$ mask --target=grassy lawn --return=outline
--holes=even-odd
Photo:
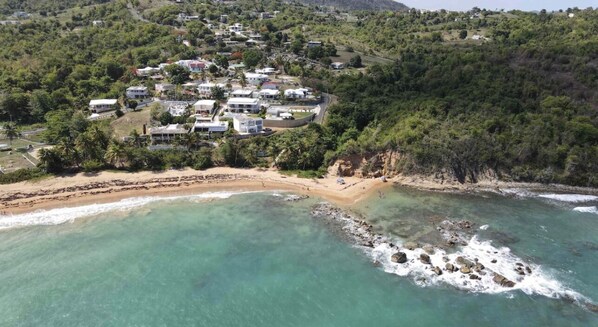
[[[30,144],[35,147],[39,147],[39,144],[30,142],[28,140],[20,139],[15,139],[12,143],[12,151],[0,151],[0,167],[2,167],[2,170],[6,172],[11,172],[23,168],[30,168],[34,167],[38,162],[38,160],[25,150],[28,146]],[[0,144],[9,144],[9,139],[0,139]]]
[[[300,119],[309,116],[313,114],[312,112],[293,112],[293,117],[296,119]]]
[[[139,134],[142,134],[143,130],[143,126],[145,123],[149,129],[150,123],[150,110],[148,106],[139,111],[126,113],[125,115],[111,122],[111,126],[113,129],[113,136],[118,139],[122,139],[122,137],[129,135],[132,130],[136,129]]]

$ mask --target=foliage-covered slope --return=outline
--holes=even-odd
[[[339,9],[352,10],[389,10],[394,11],[405,10],[409,8],[401,3],[391,0],[300,0],[300,2],[307,4],[334,7]]]
[[[328,125],[340,137],[340,153],[348,154],[389,149],[398,150],[405,155],[401,166],[402,172],[433,173],[444,171],[462,180],[476,180],[480,173],[490,169],[519,181],[555,182],[598,187],[598,40],[596,36],[598,11],[578,12],[576,20],[530,14],[515,20],[506,20],[491,29],[492,41],[473,46],[447,46],[438,41],[407,45],[396,62],[385,66],[372,66],[363,74],[338,77],[334,90],[342,103],[332,109]]]
[[[23,11],[31,13],[41,13],[53,11],[60,11],[78,6],[85,6],[95,4],[111,2],[109,0],[0,0],[0,13],[7,15],[11,14],[15,11]]]

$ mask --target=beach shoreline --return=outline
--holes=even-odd
[[[184,195],[212,192],[284,191],[304,195],[319,197],[341,206],[349,206],[368,196],[380,188],[390,184],[377,179],[344,178],[345,184],[338,184],[336,178],[308,179],[283,175],[274,170],[244,169],[219,167],[201,171],[188,169],[159,172],[103,172],[90,176],[82,173],[70,176],[60,176],[33,182],[29,181],[6,185],[0,191],[0,214],[10,215],[57,208],[74,207],[91,204],[116,202],[123,199],[143,196]]]
[[[345,184],[337,184],[337,177],[330,176],[320,179],[309,179],[283,175],[275,170],[218,167],[202,171],[188,169],[159,172],[115,172],[107,171],[92,175],[81,173],[69,176],[60,176],[33,182],[29,181],[5,185],[0,189],[0,215],[12,215],[42,210],[91,204],[117,202],[123,199],[144,196],[173,195],[188,195],[208,192],[283,191],[322,198],[341,207],[348,207],[372,195],[382,188],[394,185],[439,192],[487,192],[502,193],[502,189],[522,189],[549,192],[569,192],[589,194],[598,194],[598,189],[555,185],[493,181],[481,181],[476,184],[462,184],[431,179],[421,176],[397,176],[384,181],[378,178],[370,178],[344,177]]]

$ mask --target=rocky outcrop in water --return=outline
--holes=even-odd
[[[494,278],[493,276],[493,281],[498,284],[504,287],[509,287],[511,288],[515,286],[515,284],[514,282],[499,274],[495,273]]]
[[[320,219],[338,228],[344,236],[349,238],[354,244],[372,248],[385,244],[393,248],[398,248],[384,236],[372,232],[372,226],[365,221],[327,203],[320,203],[313,207],[311,212],[312,216]],[[421,246],[414,242],[406,242],[403,246],[403,251],[397,251],[390,255],[389,261],[395,264],[409,264],[407,255],[404,251],[416,251],[419,249],[423,252],[415,259],[430,267],[428,269],[437,276],[441,276],[444,272],[440,267],[434,266],[430,255],[436,252],[434,247],[428,244]],[[476,258],[469,259],[459,255],[452,263],[448,257],[441,258],[446,264],[444,270],[450,273],[460,271],[463,275],[467,275],[470,280],[480,280],[482,276],[486,275],[486,267]],[[447,232],[448,237],[453,237],[466,238],[466,231],[471,230],[473,225],[471,222],[463,220],[459,221],[454,221],[446,220],[441,223],[440,229]],[[498,284],[504,287],[513,287],[516,283],[499,274],[495,273],[494,281]],[[375,263],[380,264],[377,260]]]
[[[407,257],[405,253],[403,252],[397,252],[391,256],[391,261],[397,263],[403,263],[407,262]]]

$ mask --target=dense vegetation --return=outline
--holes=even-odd
[[[111,0],[62,0],[58,1],[54,0],[0,0],[0,13],[6,15],[12,14],[16,11],[24,11],[30,13],[38,13],[43,16],[52,15],[60,11],[78,6],[84,6],[101,3],[106,3]]]
[[[557,182],[593,186],[598,185],[598,40],[598,12],[586,10],[577,24],[566,18],[544,18],[540,15],[524,14],[525,19],[504,21],[492,30],[493,40],[480,46],[449,47],[434,43],[408,46],[395,63],[384,66],[375,65],[368,68],[367,73],[341,77],[336,81],[334,91],[343,102],[332,110],[329,125],[335,134],[350,140],[341,146],[341,153],[398,149],[404,156],[401,168],[406,172],[430,173],[443,170],[455,175],[460,180],[476,180],[481,172],[491,169],[520,181]]]
[[[327,6],[336,8],[344,10],[388,10],[393,11],[406,10],[407,8],[404,4],[397,2],[393,0],[300,0],[300,2],[313,5]]]
[[[137,16],[124,0],[78,9],[65,16],[34,19],[17,26],[0,26],[0,120],[26,124],[40,122],[49,127],[43,138],[56,147],[43,152],[41,168],[52,173],[68,170],[94,171],[107,168],[135,170],[190,166],[201,170],[216,164],[243,167],[274,165],[288,171],[306,170],[322,172],[334,159],[347,155],[363,155],[384,151],[400,152],[400,172],[429,174],[440,172],[464,180],[476,180],[489,171],[520,181],[556,182],[598,187],[598,10],[569,9],[562,13],[494,12],[476,8],[468,12],[420,12],[358,11],[341,15],[335,11],[318,10],[295,2],[242,0],[232,5],[200,0],[154,7],[147,1],[130,2],[140,11]],[[244,61],[247,66],[273,65],[290,75],[301,76],[303,85],[337,94],[340,103],[330,109],[327,124],[246,140],[224,137],[218,147],[212,149],[193,137],[178,140],[176,148],[151,152],[136,132],[127,142],[113,140],[108,123],[91,123],[82,116],[90,98],[121,98],[126,86],[142,83],[152,88],[152,82],[136,80],[133,69],[171,60],[194,58],[199,55],[210,57],[221,66]],[[259,32],[267,46],[258,51],[224,45],[205,24],[219,20],[224,13],[231,22],[239,22]],[[349,66],[367,68],[334,75],[326,66],[342,50],[350,53]],[[201,21],[185,22],[176,18],[179,12],[201,16]],[[388,64],[363,63],[365,56],[384,56]],[[280,12],[276,17],[265,20],[255,19],[260,11]],[[186,73],[171,72],[170,80],[178,84],[184,82]],[[323,40],[323,47],[306,49],[307,40]],[[65,8],[101,1],[64,1]],[[93,27],[93,20],[104,20],[103,27]],[[232,53],[229,58],[214,54],[219,51]],[[183,46],[181,39],[188,39],[193,47]],[[210,67],[208,74],[217,74],[217,67]]]

